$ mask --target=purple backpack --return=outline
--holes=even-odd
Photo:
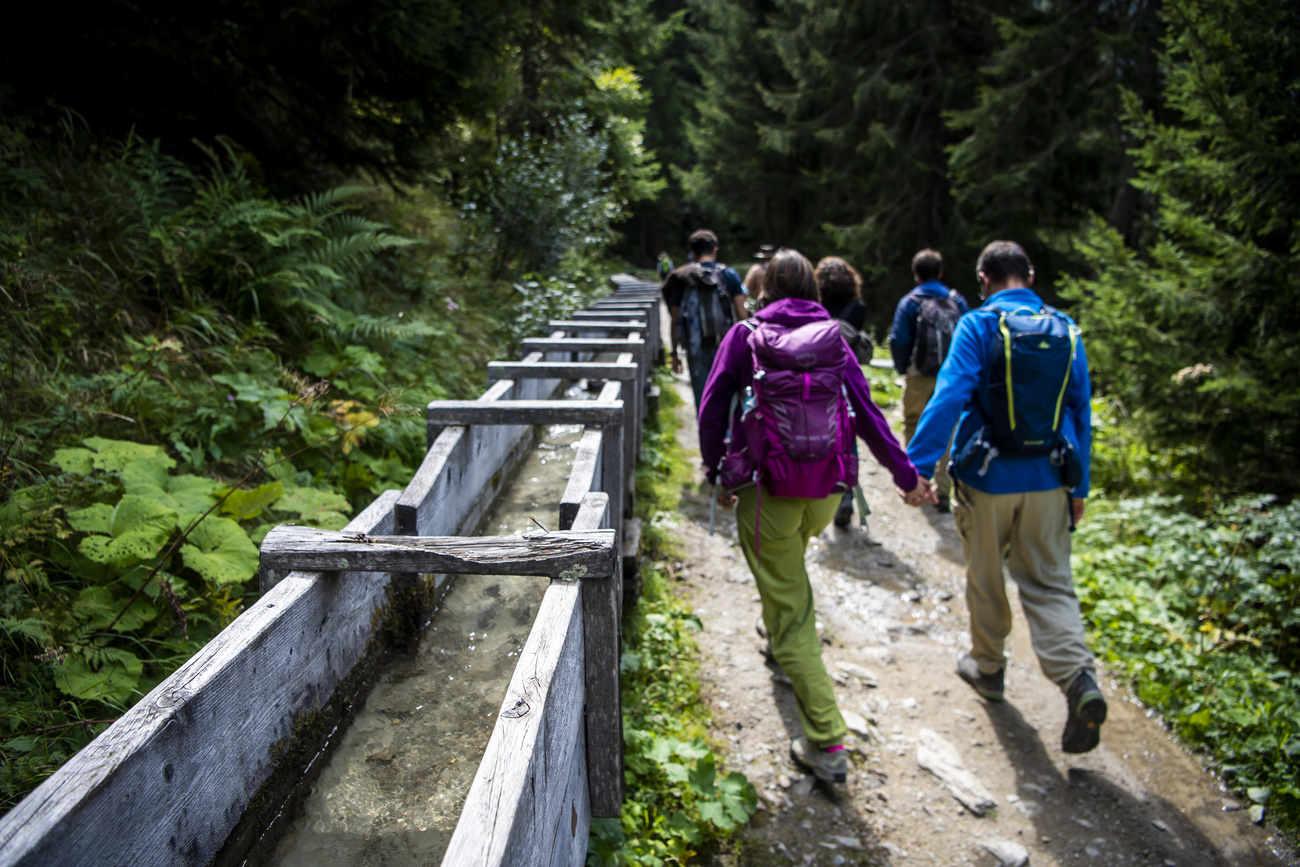
[[[792,328],[752,319],[742,322],[748,329],[753,368],[752,384],[745,391],[743,408],[738,424],[732,423],[717,481],[729,491],[751,484],[761,484],[773,496],[823,499],[836,491],[848,490],[857,483],[857,462],[851,452],[855,432],[842,378],[846,349],[837,320],[827,319]]]

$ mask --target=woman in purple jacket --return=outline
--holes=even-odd
[[[846,728],[836,702],[832,681],[826,672],[817,635],[813,596],[804,558],[808,541],[830,524],[843,490],[828,491],[823,497],[780,497],[759,491],[752,484],[735,492],[719,490],[717,503],[727,509],[736,504],[739,539],[762,599],[762,616],[774,657],[791,679],[805,736],[794,739],[790,750],[795,761],[828,782],[844,782],[848,769],[842,745]],[[731,420],[732,398],[753,384],[752,329],[739,322],[724,337],[704,390],[699,413],[700,449],[710,482],[715,482]],[[929,481],[919,475],[870,397],[869,385],[848,346],[840,340],[843,351],[843,381],[854,415],[854,429],[889,472],[909,506],[934,501]],[[791,329],[830,318],[819,302],[812,264],[796,250],[781,250],[770,260],[758,294],[755,320]]]

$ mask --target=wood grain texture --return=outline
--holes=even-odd
[[[389,576],[383,573],[304,574],[292,572],[0,820],[0,865],[82,867],[208,864],[217,854],[274,768],[277,745],[291,743],[294,723],[301,713],[324,705],[361,656],[370,637],[374,612],[386,601]],[[367,510],[347,527],[350,533],[392,533],[392,510]]]
[[[590,492],[583,497],[572,529],[576,532],[609,528],[608,518],[609,494],[602,492]]]
[[[602,424],[621,421],[623,413],[623,402],[564,400],[512,400],[489,403],[473,401],[436,401],[429,404],[427,411],[430,422],[458,426],[481,425],[529,425],[566,423],[571,424]]]
[[[599,489],[601,478],[601,464],[603,436],[601,430],[587,429],[579,440],[568,482],[560,500],[559,525],[560,530],[570,530],[585,497],[591,492]]]
[[[607,578],[615,572],[616,538],[612,530],[600,530],[584,533],[552,532],[522,536],[440,537],[373,535],[316,529],[282,524],[269,531],[260,546],[262,567],[276,570],[398,572],[536,576],[556,578],[575,569],[592,578]]]
[[[575,835],[573,816],[581,805],[577,793],[571,791],[572,764],[580,763],[585,696],[583,670],[584,644],[581,584],[555,581],[547,591],[513,675],[497,721],[442,863],[443,867],[555,864],[552,851],[562,828]]]
[[[582,612],[585,648],[584,668],[587,699],[584,713],[588,735],[587,746],[588,779],[592,816],[603,818],[614,818],[620,816],[624,793],[624,760],[619,667],[621,652],[622,579],[620,557],[615,575],[603,580],[582,582]],[[614,510],[606,510],[602,524],[620,526],[621,518]]]
[[[609,379],[621,381],[634,381],[642,376],[641,366],[633,362],[624,363],[606,362],[540,362],[534,363],[512,362],[490,362],[487,367],[488,380],[511,379],[552,378],[570,380],[585,379]]]

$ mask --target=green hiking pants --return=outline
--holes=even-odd
[[[811,744],[823,747],[842,743],[847,728],[836,703],[833,684],[825,668],[816,627],[813,594],[805,563],[805,553],[809,540],[830,524],[841,498],[838,493],[824,499],[780,498],[763,494],[760,510],[756,488],[748,487],[739,492],[736,515],[741,546],[756,583],[762,602],[762,614],[775,658],[792,681],[803,729]],[[755,540],[756,517],[759,537],[757,555]]]

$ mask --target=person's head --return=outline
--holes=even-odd
[[[942,255],[936,250],[927,248],[921,250],[915,254],[912,260],[912,270],[916,283],[920,284],[941,279],[943,274],[943,262]]]
[[[861,297],[861,278],[857,271],[842,258],[832,256],[821,259],[817,264],[815,271],[815,278],[821,303],[826,306],[846,304]]]
[[[1031,287],[1034,279],[1034,270],[1027,254],[1019,244],[1009,241],[994,241],[987,245],[980,254],[976,266],[977,275],[981,288],[981,297],[986,298],[996,292],[1010,288]]]
[[[768,244],[762,244],[753,257],[755,260],[762,261],[768,260],[775,254],[775,246]]]
[[[768,262],[763,277],[761,290],[756,303],[756,308],[761,309],[771,303],[788,298],[799,298],[816,302],[818,298],[817,287],[813,267],[809,260],[796,250],[782,248],[776,252]]]
[[[756,298],[761,295],[762,285],[764,276],[767,266],[768,259],[751,265],[744,278],[744,284],[750,295]]]
[[[693,255],[695,262],[706,261],[710,256],[715,256],[719,247],[718,239],[715,233],[707,229],[698,229],[688,237],[688,247]]]

